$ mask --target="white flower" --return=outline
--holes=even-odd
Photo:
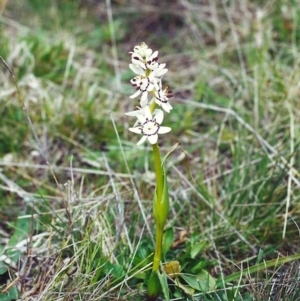
[[[131,58],[133,63],[129,65],[130,69],[135,73],[139,75],[145,75],[145,73],[147,69],[152,71],[155,73],[155,77],[160,77],[164,75],[164,74],[169,70],[165,68],[166,64],[160,64],[156,61],[158,61],[158,51],[153,52],[145,43],[143,43],[139,46],[135,46],[133,52],[130,52],[132,56]]]
[[[168,69],[164,68],[166,66],[165,62],[164,64],[158,64],[157,68],[153,69],[150,69],[155,73],[155,77],[161,77],[165,74],[167,73]]]
[[[146,77],[142,75],[137,76],[132,79],[131,80],[131,85],[135,87],[137,91],[132,95],[131,94],[130,98],[134,98],[138,96],[142,93],[141,102],[142,103],[147,103],[148,92],[152,91],[154,89],[153,78],[154,75],[151,76],[151,73],[149,77]]]
[[[134,52],[129,52],[131,53],[135,53],[143,57],[147,57],[148,55],[148,57],[152,54],[152,50],[145,44],[147,43],[142,42],[141,45],[137,46],[134,47]]]
[[[161,85],[161,80],[159,83],[159,86],[154,90],[155,100],[156,103],[163,108],[163,110],[169,113],[172,108],[172,107],[168,101],[173,95],[171,90],[170,90],[168,86],[167,85],[163,91]]]
[[[157,61],[158,59],[158,50],[153,53],[152,49],[150,49],[144,42],[139,46],[135,46],[133,52],[130,52],[131,55],[132,63],[130,67],[135,73],[140,74],[141,74],[141,68],[144,70],[149,69],[151,69],[147,67],[153,65],[158,65]],[[156,68],[159,66],[155,67]]]
[[[149,107],[147,105],[143,110],[144,114],[137,114],[136,117],[138,118],[139,124],[137,127],[129,128],[130,131],[138,134],[142,134],[143,136],[139,141],[137,144],[141,144],[147,140],[152,144],[158,143],[157,142],[158,138],[158,134],[162,134],[167,133],[171,131],[171,128],[162,126],[161,125],[164,116],[162,110],[158,110],[154,117],[153,118]]]
[[[151,55],[143,57],[142,56],[138,54],[133,52],[132,55],[132,63],[133,65],[137,65],[144,69],[144,70],[148,68],[148,66],[149,66],[157,64],[158,65],[157,61],[158,59],[158,51],[155,51],[153,54],[151,49],[148,50],[151,50]]]
[[[139,90],[142,92],[148,91],[152,91],[154,87],[153,80],[153,76],[146,77],[142,75],[141,75],[134,77],[131,81],[132,86],[133,86],[137,89],[135,90]]]

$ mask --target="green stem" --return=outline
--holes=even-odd
[[[157,225],[156,226],[156,241],[154,257],[153,262],[153,271],[157,271],[159,268],[162,255],[162,247],[163,233],[163,229]]]
[[[163,232],[166,220],[169,210],[169,205],[168,190],[165,172],[164,168],[162,164],[158,143],[152,145],[153,147],[154,164],[156,177],[156,185],[154,198],[153,203],[153,212],[155,223],[156,230],[155,243],[155,249],[153,261],[153,265],[152,272],[149,278],[147,292],[148,296],[148,300],[155,300],[162,291],[159,276],[159,270],[162,254]],[[153,103],[151,110],[155,110],[155,103]]]
[[[158,196],[158,199],[161,199],[163,191],[163,173],[159,148],[158,144],[157,143],[152,145],[153,147],[154,160],[156,179],[156,187]]]
[[[163,172],[161,162],[161,160],[158,143],[154,144],[153,145],[154,163],[155,167],[156,179],[156,185],[157,199],[160,200],[162,199],[163,189]],[[162,254],[162,246],[163,232],[163,228],[157,222],[156,225],[156,240],[154,257],[153,262],[153,271],[157,271],[159,268],[161,258]],[[154,204],[155,207],[158,204]]]

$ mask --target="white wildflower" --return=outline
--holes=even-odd
[[[158,143],[157,142],[158,138],[158,134],[162,134],[167,133],[171,131],[171,128],[162,126],[161,125],[164,115],[162,110],[158,110],[153,118],[149,107],[147,105],[144,110],[143,109],[144,114],[139,114],[135,117],[137,117],[139,122],[137,127],[135,127],[129,128],[130,131],[138,134],[142,134],[143,136],[139,141],[137,144],[141,144],[147,140],[152,144]]]

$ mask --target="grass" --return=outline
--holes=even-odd
[[[171,6],[159,1],[117,1],[108,6],[103,2],[89,1],[44,1],[29,0],[25,1],[9,1],[0,19],[0,54],[13,72],[20,91],[19,97],[7,67],[3,63],[0,72],[0,113],[0,301],[21,300],[144,300],[154,250],[153,235],[152,202],[155,183],[151,148],[147,145],[137,148],[135,136],[128,131],[131,120],[123,114],[132,110],[129,62],[131,48],[144,41],[153,49],[159,50],[161,62],[166,62],[169,71],[164,80],[174,91],[172,114],[167,115],[164,123],[173,129],[166,140],[159,140],[164,155],[177,143],[181,143],[167,161],[171,208],[165,233],[163,262],[178,261],[182,270],[176,280],[162,273],[165,291],[161,297],[165,300],[259,300],[299,300],[299,175],[298,171],[299,125],[299,30],[300,5],[295,1],[201,1],[175,1]]]

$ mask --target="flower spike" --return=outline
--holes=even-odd
[[[163,118],[163,110],[155,110],[155,107],[158,106],[169,114],[172,109],[169,99],[173,96],[171,90],[166,86],[163,90],[162,85],[162,77],[166,74],[168,70],[165,63],[162,64],[158,63],[158,51],[153,51],[144,43],[141,44],[134,47],[133,52],[130,52],[131,56],[131,63],[129,67],[136,75],[131,81],[132,86],[136,89],[136,92],[129,97],[132,98],[140,97],[138,110],[126,114],[135,117],[139,120],[129,130],[135,133],[143,134],[143,136],[138,143],[139,145],[147,140],[152,144],[156,144],[158,139],[158,134],[163,134],[169,132],[172,128],[161,126]],[[151,99],[147,99],[150,93]],[[154,113],[154,117],[152,117],[152,113]]]

